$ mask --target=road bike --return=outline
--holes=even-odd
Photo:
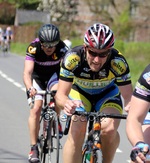
[[[3,56],[7,56],[9,54],[10,48],[10,42],[8,41],[9,42],[3,41],[1,48],[1,50],[3,54]]]
[[[58,120],[58,116],[55,110],[54,98],[56,91],[38,91],[37,94],[44,95],[44,102],[41,114],[40,123],[40,133],[38,139],[39,155],[41,163],[59,163],[59,151],[62,147],[61,148],[59,137]]]
[[[103,163],[103,157],[101,149],[102,144],[101,143],[101,136],[100,138],[101,130],[101,121],[105,118],[125,119],[126,119],[127,115],[126,114],[120,115],[122,114],[111,114],[100,112],[92,112],[74,111],[76,112],[72,115],[76,115],[80,116],[76,119],[75,117],[75,120],[85,121],[86,119],[88,122],[88,131],[87,136],[83,145],[82,152],[82,163]],[[67,135],[68,133],[71,120],[71,118],[72,117],[68,116],[67,117],[66,125],[64,131],[64,135]]]

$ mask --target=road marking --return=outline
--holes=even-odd
[[[19,83],[17,82],[13,79],[9,77],[4,73],[1,71],[0,70],[0,75],[5,79],[14,85],[19,88],[23,91],[25,92],[26,90],[26,88]],[[123,152],[119,149],[118,148],[116,152],[118,153],[122,153]]]
[[[121,150],[117,148],[116,152],[118,153],[122,153],[122,151]]]
[[[25,87],[21,85],[21,84],[17,82],[13,79],[9,77],[4,73],[1,71],[0,70],[0,75],[5,79],[14,85],[19,88],[23,91],[26,91]]]

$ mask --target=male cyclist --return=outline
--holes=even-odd
[[[38,34],[38,38],[35,39],[27,48],[25,61],[24,72],[23,80],[27,90],[27,94],[28,102],[31,108],[28,122],[29,126],[31,146],[31,151],[29,154],[29,162],[35,162],[39,161],[37,143],[38,134],[39,130],[39,117],[40,119],[41,110],[43,102],[43,96],[40,95],[36,95],[36,91],[39,90],[47,90],[45,89],[53,90],[57,90],[58,77],[60,70],[60,63],[67,49],[64,43],[60,38],[60,34],[59,30],[55,25],[51,24],[44,24],[40,29]],[[62,136],[62,131],[60,123],[59,124],[60,139]],[[32,99],[33,95],[35,97],[34,106],[32,103]],[[61,112],[57,109],[57,113]]]
[[[130,142],[133,146],[133,148],[130,155],[132,161],[138,163],[144,163],[145,159],[145,155],[148,153],[150,145],[150,100],[150,65],[148,65],[142,73],[137,83],[136,84],[135,89],[132,96],[131,100],[130,107],[127,119],[126,128],[127,135]]]
[[[132,88],[128,63],[118,50],[113,48],[114,42],[114,36],[112,30],[107,26],[103,24],[97,23],[88,28],[85,33],[84,40],[84,45],[75,47],[67,52],[64,58],[61,69],[60,73],[60,77],[58,85],[58,90],[56,94],[56,105],[60,108],[64,110],[67,115],[71,115],[76,109],[84,111],[91,111],[92,106],[94,106],[95,111],[110,113],[122,114],[123,110],[123,104],[121,96],[121,93],[123,97],[125,106],[129,102],[132,92]],[[64,146],[63,159],[64,163],[82,163],[82,157],[81,152],[86,130],[86,122],[79,121],[75,122],[72,120],[67,140]],[[103,163],[112,163],[116,150],[119,144],[120,139],[119,134],[117,131],[120,121],[115,119],[106,118],[102,123],[102,141]]]

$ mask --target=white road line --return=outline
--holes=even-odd
[[[4,73],[1,71],[0,72],[0,76],[1,76],[8,81],[14,85],[22,90],[22,91],[26,91],[25,87],[21,85],[21,84],[17,82],[13,79],[9,77]]]
[[[0,72],[0,76],[1,76],[8,81],[14,85],[19,88],[23,91],[25,92],[26,90],[26,88],[19,83],[17,82],[13,79],[9,77],[4,73],[1,71]],[[116,152],[118,153],[122,153],[123,152],[119,149],[118,148]]]

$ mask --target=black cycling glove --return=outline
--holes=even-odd
[[[142,152],[146,157],[146,155],[149,151],[149,150],[146,152],[143,151],[143,148],[146,146],[150,147],[148,146],[150,145],[143,143],[145,142],[140,142],[136,143],[136,144],[133,148],[131,152],[130,157],[132,161],[136,161],[136,155],[137,157],[138,153]]]

